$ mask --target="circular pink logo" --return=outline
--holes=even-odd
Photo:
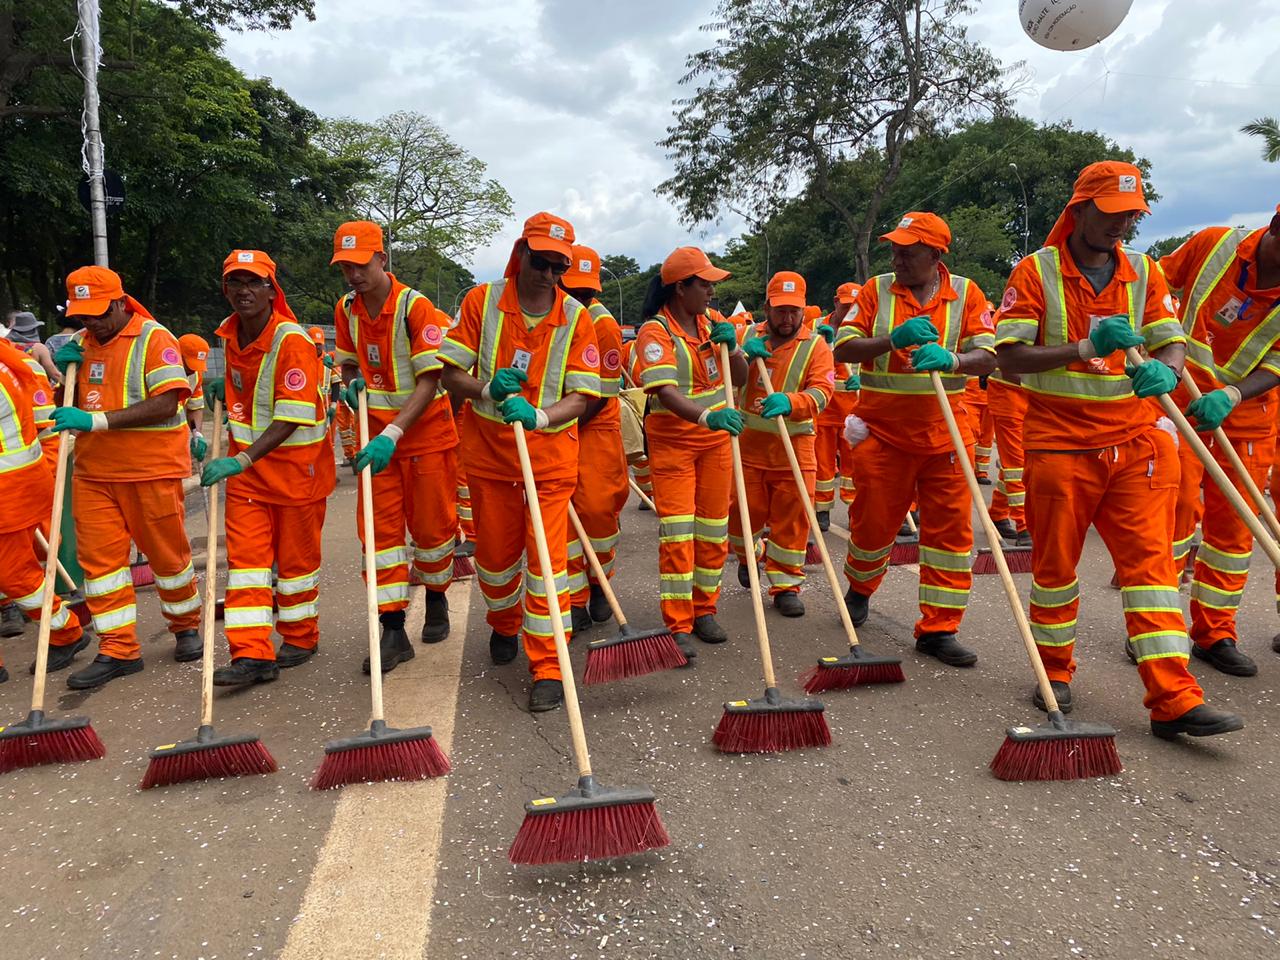
[[[33,396],[33,401],[34,405],[39,406],[47,405],[50,401],[47,393],[42,389],[38,389]]]
[[[308,382],[305,374],[300,368],[291,368],[284,374],[284,385],[291,390],[301,390]]]
[[[593,344],[588,344],[584,349],[582,356],[582,360],[585,365],[591,367],[598,367],[600,358],[597,347]]]
[[[180,356],[177,350],[171,347],[165,347],[161,354],[161,359],[167,364],[177,364],[180,360]]]
[[[616,370],[620,368],[621,362],[621,355],[616,349],[612,349],[605,353],[603,360],[605,368],[611,370]]]
[[[423,339],[425,343],[431,346],[439,346],[443,339],[443,335],[440,327],[436,325],[427,325],[423,331]]]
[[[1018,297],[1017,291],[1012,287],[1007,287],[1002,299],[1001,306],[1001,310],[1007,310],[1011,308],[1017,303]]]

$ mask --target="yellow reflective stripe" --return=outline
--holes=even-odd
[[[1080,595],[1078,579],[1064,586],[1051,588],[1042,586],[1033,581],[1030,597],[1030,604],[1037,606],[1047,608],[1064,606],[1078,600]]]
[[[1192,585],[1190,596],[1192,600],[1202,605],[1216,609],[1231,610],[1238,608],[1243,594],[1243,588],[1233,591],[1229,591],[1207,585],[1196,579]]]
[[[291,578],[281,578],[276,585],[276,594],[282,597],[298,594],[318,589],[319,583],[319,570],[302,576]]]
[[[132,586],[132,578],[128,567],[124,567],[102,576],[94,578],[86,578],[84,582],[84,593],[86,597],[98,597],[107,595],[123,588]]]
[[[961,552],[944,551],[922,545],[919,548],[919,562],[921,566],[928,566],[936,569],[960,572],[968,572],[971,564],[971,556],[969,551]]]
[[[1248,574],[1252,552],[1238,553],[1231,553],[1219,550],[1208,543],[1204,541],[1197,552],[1197,563],[1203,563],[1211,569],[1224,574]]]
[[[1179,657],[1188,658],[1190,654],[1190,639],[1184,631],[1154,631],[1130,636],[1129,641],[1139,662],[1168,657]]]
[[[120,629],[136,623],[136,605],[131,603],[124,606],[98,614],[93,614],[92,619],[95,630],[99,633]]]
[[[160,605],[162,613],[176,616],[191,612],[200,608],[202,603],[201,598],[196,594],[189,598],[179,601],[173,602],[169,602],[162,599]]]
[[[273,624],[272,608],[268,606],[246,607],[236,607],[228,605],[224,607],[224,627],[229,630],[236,629],[271,628]]]
[[[158,588],[166,590],[176,590],[188,585],[194,581],[194,570],[190,560],[183,569],[174,575],[166,577],[155,575],[155,581]]]
[[[1038,646],[1046,646],[1053,647],[1070,645],[1075,642],[1077,621],[1073,619],[1067,622],[1054,624],[1031,621],[1031,629],[1033,638]]]
[[[317,618],[319,614],[319,606],[317,601],[309,601],[298,604],[290,605],[281,604],[277,616],[277,620],[282,623],[295,622]]]

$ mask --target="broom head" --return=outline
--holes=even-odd
[[[664,627],[640,632],[625,626],[616,635],[589,643],[585,670],[582,678],[585,686],[640,676],[664,670],[687,666],[689,662],[678,646],[672,633]]]
[[[832,740],[829,728],[825,720],[823,703],[816,699],[784,699],[777,687],[769,687],[761,699],[727,702],[722,717],[713,735],[713,743],[721,752],[740,753],[769,753],[831,745]]]
[[[655,806],[656,796],[647,788],[606,788],[596,785],[593,776],[581,777],[576,788],[564,796],[541,798],[525,804],[526,816],[509,852],[512,864],[537,865],[580,862],[624,856],[668,846],[670,839]]]
[[[155,584],[155,576],[150,564],[146,561],[140,561],[131,565],[130,572],[133,586],[136,588],[148,586]]]
[[[435,741],[430,727],[400,729],[387,727],[383,719],[372,722],[369,730],[352,737],[328,742],[325,747],[325,756],[311,783],[312,789],[321,790],[354,783],[427,779],[443,775],[451,771],[449,761]]]
[[[804,566],[809,566],[821,564],[822,560],[822,556],[815,542],[809,541],[806,545],[806,549],[804,561]]]
[[[897,538],[892,546],[888,563],[893,566],[919,563],[919,542],[918,537],[906,538]]]
[[[842,657],[825,657],[818,660],[817,665],[800,678],[805,693],[815,694],[831,690],[846,689],[854,686],[885,683],[900,683],[905,681],[901,658],[878,656],[865,652],[860,645],[850,646],[849,654]]]
[[[1033,571],[1032,564],[1031,547],[1027,546],[1021,547],[1010,546],[1002,548],[1007,564],[1011,574],[1024,573],[1029,573]],[[989,547],[982,547],[978,551],[972,566],[972,575],[994,575],[999,572],[992,552]]]
[[[474,576],[476,571],[473,562],[469,557],[455,553],[453,563],[453,577],[456,579],[466,579]]]
[[[278,771],[276,761],[256,735],[218,736],[211,725],[202,725],[193,739],[159,746],[149,753],[149,764],[139,789],[146,789],[185,782],[272,773]]]
[[[1031,781],[1083,779],[1116,775],[1123,769],[1115,744],[1116,729],[1104,724],[1068,720],[1059,710],[1049,714],[1047,722],[1036,727],[1020,726],[1008,728],[1006,740],[990,764],[993,774],[999,779],[1009,781]]]
[[[32,710],[24,722],[0,728],[0,774],[16,769],[48,764],[77,762],[103,758],[106,753],[105,747],[92,727],[88,717],[78,716],[48,720],[42,710]]]

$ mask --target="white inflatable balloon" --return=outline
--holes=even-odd
[[[1134,0],[1019,0],[1019,16],[1024,30],[1034,42],[1050,49],[1062,51],[1080,50],[1094,45],[1114,32],[1126,17]]]

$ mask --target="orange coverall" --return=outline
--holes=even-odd
[[[853,450],[844,437],[845,420],[854,412],[858,402],[858,391],[846,389],[845,383],[854,371],[854,365],[846,363],[834,363],[834,392],[830,401],[817,417],[815,444],[816,471],[815,490],[815,507],[817,511],[830,511],[834,505],[838,486],[840,499],[847,505],[852,502],[854,492],[853,469]]]
[[[1000,465],[989,511],[993,522],[1009,518],[1018,532],[1026,530],[1025,509],[1026,498],[1024,478],[1025,456],[1023,441],[1023,427],[1027,406],[1026,394],[1018,384],[1008,379],[998,370],[988,378],[988,406],[993,424]]]
[[[971,430],[975,440],[975,447],[973,464],[978,478],[987,477],[990,469],[994,431],[994,423],[989,407],[988,390],[982,386],[978,377],[971,377],[967,381],[963,396],[965,409],[969,418]]]
[[[629,465],[637,487],[645,494],[652,499],[653,495],[653,487],[649,459],[647,454],[635,460]],[[626,371],[629,380],[631,376],[633,350],[635,343],[635,339],[622,344],[622,369]],[[634,385],[640,386],[633,381],[629,381]]]

